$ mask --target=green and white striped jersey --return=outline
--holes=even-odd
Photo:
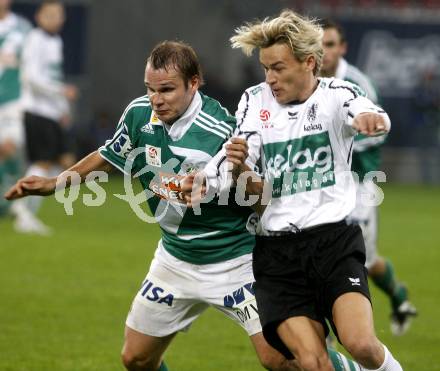
[[[352,168],[359,176],[360,181],[364,178],[365,174],[369,172],[378,170],[380,166],[380,147],[384,142],[387,136],[370,137],[360,134],[356,135],[353,149]],[[339,62],[335,77],[350,82],[359,86],[366,94],[369,99],[377,105],[379,102],[379,98],[376,90],[370,79],[356,67],[348,63],[345,59],[341,58]]]
[[[30,23],[24,18],[13,13],[9,13],[4,19],[0,20],[0,106],[19,99],[21,91],[20,84],[20,75],[19,70],[21,54],[24,40],[31,27]]]
[[[162,244],[167,251],[177,258],[195,264],[208,264],[228,260],[251,252],[254,246],[254,238],[246,231],[246,223],[251,210],[230,202],[225,206],[218,205],[217,199],[202,205],[200,216],[180,201],[180,178],[193,171],[202,169],[222,147],[232,134],[236,127],[236,119],[215,100],[197,92],[186,112],[171,126],[161,122],[154,113],[147,96],[141,97],[132,101],[122,115],[114,137],[98,150],[101,156],[123,172],[129,158],[130,153],[134,153],[135,149],[140,149],[140,153],[132,163],[131,175],[142,173],[139,178],[143,188],[147,194],[150,209],[159,223],[162,234]]]

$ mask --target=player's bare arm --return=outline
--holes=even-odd
[[[9,189],[4,196],[6,199],[11,200],[22,198],[31,195],[47,196],[53,194],[55,191],[57,183],[65,181],[67,186],[70,186],[70,181],[69,172],[75,172],[79,174],[81,178],[81,182],[84,182],[86,177],[90,172],[99,170],[108,172],[112,170],[113,166],[101,157],[97,151],[95,151],[84,158],[67,170],[56,177],[47,177],[31,176],[20,179],[16,184]]]

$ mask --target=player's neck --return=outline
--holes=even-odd
[[[298,100],[303,102],[307,100],[314,92],[316,89],[318,85],[318,80],[313,74],[310,79],[304,87],[304,88],[298,97]]]
[[[327,78],[334,77],[336,75],[337,65],[335,68],[327,70],[321,70],[320,75]]]

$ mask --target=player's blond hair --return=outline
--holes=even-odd
[[[296,59],[302,62],[310,55],[315,57],[316,64],[313,71],[314,75],[318,74],[322,63],[323,53],[322,40],[323,34],[323,30],[316,20],[307,18],[299,15],[291,10],[284,10],[278,17],[272,18],[265,18],[264,20],[246,24],[236,29],[235,34],[230,40],[233,48],[241,48],[246,55],[250,56],[255,48],[266,48],[278,43],[286,43],[291,49]]]

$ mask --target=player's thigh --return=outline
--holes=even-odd
[[[191,273],[194,269],[192,265],[174,258],[160,245],[156,251],[148,273],[134,299],[126,321],[127,326],[140,333],[156,337],[164,337],[177,332],[187,330],[193,322],[209,305],[198,298],[198,281],[193,278]]]
[[[282,322],[277,328],[277,332],[282,341],[297,358],[301,358],[301,356],[305,356],[309,353],[320,357],[326,354],[325,331],[322,323],[311,319],[305,316],[298,316],[289,318]]]
[[[363,339],[373,337],[375,337],[373,314],[371,304],[368,298],[360,292],[351,292],[350,293],[346,293],[337,298],[333,305],[332,312],[332,319],[340,340],[343,345],[351,343],[356,341],[356,339]]]
[[[128,364],[136,362],[151,365],[154,367],[158,368],[162,360],[164,353],[176,334],[175,333],[164,337],[156,337],[140,333],[126,326],[124,343],[122,351],[122,356],[124,363]]]
[[[288,359],[278,351],[269,344],[265,339],[262,332],[260,332],[249,337],[252,343],[257,354],[260,362],[266,369],[273,370],[287,370],[291,371],[300,369],[296,361],[292,359]]]

